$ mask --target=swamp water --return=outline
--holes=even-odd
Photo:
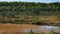
[[[60,27],[56,26],[51,26],[45,25],[41,25],[36,28],[27,28],[22,30],[22,32],[31,32],[29,31],[36,32],[56,32],[60,33]]]

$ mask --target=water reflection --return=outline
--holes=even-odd
[[[32,32],[52,32],[52,31],[56,32],[60,32],[60,27],[54,26],[53,26],[42,25],[40,26],[36,27],[38,28],[27,28],[22,30],[22,32],[30,32],[32,29]]]

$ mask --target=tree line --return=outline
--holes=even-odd
[[[51,3],[46,4],[48,3],[41,3],[37,2],[39,3],[31,2],[0,2],[0,16],[3,15],[1,16],[6,16],[10,17],[14,16],[13,17],[21,15],[25,16],[28,15],[33,15],[31,16],[36,15],[34,16],[39,15],[47,15],[48,14],[49,15],[54,14],[55,16],[56,12],[60,13],[57,11],[60,11],[60,3],[57,2]]]

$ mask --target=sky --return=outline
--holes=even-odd
[[[0,0],[0,2],[6,1],[7,2],[13,2],[15,1],[20,2],[18,1],[27,2],[41,2],[45,3],[56,2],[60,2],[60,0]]]

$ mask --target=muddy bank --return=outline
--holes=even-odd
[[[56,26],[52,26],[44,25],[39,25],[41,26],[36,25],[24,24],[0,24],[0,32],[30,32],[32,29],[32,32],[52,32],[52,31],[56,32],[60,32],[60,27]]]

